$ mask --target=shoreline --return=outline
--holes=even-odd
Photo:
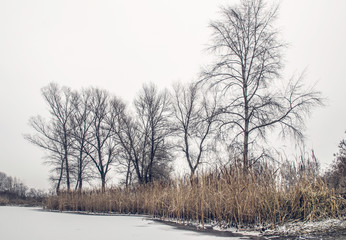
[[[249,227],[245,229],[229,228],[223,229],[215,225],[205,224],[205,229],[195,222],[186,223],[184,224],[174,220],[163,219],[143,214],[121,214],[114,212],[103,213],[101,212],[71,211],[67,211],[51,210],[42,208],[38,208],[39,211],[43,211],[61,213],[77,214],[95,216],[117,216],[140,217],[159,223],[171,226],[179,230],[185,230],[203,233],[207,235],[222,237],[244,237],[248,239],[258,240],[267,239],[288,239],[286,240],[295,239],[346,239],[346,218],[338,219],[328,219],[312,222],[296,221],[277,226],[273,229],[264,229],[264,227]]]

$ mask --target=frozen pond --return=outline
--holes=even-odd
[[[0,207],[0,238],[6,240],[32,239],[39,240],[44,240],[48,239],[53,240],[72,240],[81,239],[85,240],[106,239],[129,239],[152,240],[158,239],[173,240],[204,240],[215,239],[219,240],[228,239],[248,239],[245,237],[222,237],[193,231],[177,229],[177,228],[150,220],[137,216],[108,216],[84,215],[67,213],[45,212],[38,208],[12,207]]]

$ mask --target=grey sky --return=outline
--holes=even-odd
[[[106,89],[130,102],[144,82],[153,81],[161,87],[169,86],[174,80],[188,81],[196,78],[202,65],[208,63],[209,57],[204,50],[210,40],[208,25],[209,21],[218,18],[218,5],[237,3],[237,0],[184,0],[170,1],[166,0],[102,1],[70,0],[66,1],[30,0],[0,0],[0,108],[1,112],[0,125],[0,144],[1,148],[0,171],[19,178],[32,187],[48,188],[48,167],[42,165],[43,152],[23,139],[22,134],[33,132],[27,124],[30,116],[47,114],[47,110],[40,93],[40,89],[52,81],[78,89],[84,87],[95,86]],[[343,12],[346,8],[346,1],[308,0],[282,0],[278,26],[281,30],[283,39],[290,43],[285,56],[286,64],[285,75],[298,74],[307,68],[306,81],[311,84],[318,82],[316,87],[328,98],[327,107],[314,111],[307,123],[307,148],[314,148],[317,156],[325,165],[331,162],[338,143],[345,136],[346,124],[345,102],[346,78],[345,64],[346,48],[346,16]]]

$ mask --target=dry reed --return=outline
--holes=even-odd
[[[225,170],[202,175],[193,179],[179,179],[168,183],[156,182],[146,185],[134,186],[126,188],[120,187],[114,187],[109,189],[104,193],[98,190],[68,193],[62,193],[58,196],[52,196],[47,198],[44,203],[45,208],[64,211],[111,212],[126,214],[145,214],[164,219],[173,219],[184,224],[191,221],[200,223],[215,222],[221,225],[240,227],[244,225],[265,224],[276,225],[292,220],[315,220],[328,217],[338,217],[343,215],[346,204],[344,199],[338,196],[319,179],[302,178],[294,186],[286,187],[281,187],[271,174],[259,174],[251,173],[245,174],[240,171],[231,171]]]

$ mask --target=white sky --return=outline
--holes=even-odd
[[[202,65],[208,63],[208,55],[204,51],[210,39],[208,24],[210,20],[218,18],[218,6],[226,3],[233,4],[237,0],[174,0],[93,1],[81,0],[54,1],[42,0],[0,0],[0,150],[0,171],[23,180],[26,184],[33,187],[48,188],[48,168],[42,165],[43,151],[23,140],[22,133],[32,133],[27,120],[34,115],[46,115],[47,109],[39,90],[52,81],[78,89],[84,87],[95,86],[106,89],[130,102],[144,82],[153,81],[161,87],[167,87],[174,81],[190,81],[196,77]],[[278,24],[282,32],[282,38],[291,44],[286,53],[286,75],[298,74],[307,68],[306,81],[310,84],[318,82],[317,87],[328,100],[326,107],[314,111],[307,123],[307,148],[314,148],[317,156],[325,166],[331,162],[339,141],[345,137],[346,123],[345,103],[346,77],[345,65],[346,47],[346,13],[346,1],[338,0],[282,0]]]

